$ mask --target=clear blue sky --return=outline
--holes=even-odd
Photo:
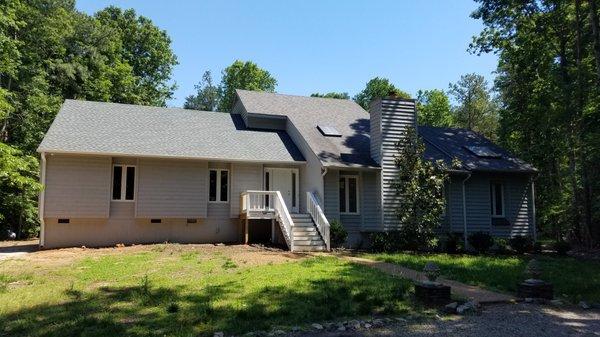
[[[457,81],[461,74],[473,72],[484,75],[491,84],[497,59],[494,55],[475,56],[468,53],[467,48],[472,36],[482,29],[481,23],[468,17],[477,5],[471,0],[367,1],[342,0],[306,1],[213,1],[77,0],[77,8],[91,14],[109,5],[135,9],[138,14],[148,17],[159,27],[167,31],[172,40],[172,47],[179,60],[173,74],[173,80],[179,85],[169,106],[181,106],[186,96],[194,92],[194,84],[198,82],[205,70],[210,70],[218,83],[221,70],[237,59],[254,61],[261,67],[268,70],[278,81],[277,92],[291,94],[308,95],[314,92],[345,91],[353,95],[362,89],[368,80],[376,76],[387,77],[398,87],[412,94],[421,89],[439,88],[446,90],[449,83]]]

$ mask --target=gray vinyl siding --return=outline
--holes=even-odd
[[[305,212],[306,208],[306,193],[311,192],[316,193],[319,200],[323,205],[324,195],[324,185],[321,171],[322,167],[321,162],[298,130],[288,118],[287,123],[286,131],[298,148],[306,160],[306,165],[300,166],[299,178],[300,184],[300,212]]]
[[[262,164],[236,164],[232,164],[231,179],[230,217],[238,217],[240,214],[240,201],[241,193],[248,190],[263,190],[263,168]]]
[[[47,161],[46,171],[44,217],[53,217],[106,218],[109,216],[111,180],[111,157],[105,157],[54,155],[46,155]]]
[[[504,198],[505,202],[505,214],[511,226],[492,226],[492,231],[493,235],[501,237],[509,237],[517,235],[532,235],[533,227],[529,224],[532,224],[532,217],[530,204],[529,200],[531,195],[530,184],[526,178],[522,177],[503,181],[504,185],[505,194]]]
[[[399,229],[399,223],[395,212],[399,203],[399,199],[392,185],[397,176],[398,171],[395,165],[394,157],[397,153],[396,145],[408,128],[416,125],[415,121],[416,115],[414,101],[409,100],[389,99],[379,99],[371,104],[371,120],[375,123],[379,122],[381,134],[380,139],[378,134],[372,141],[372,149],[376,152],[373,159],[377,159],[377,149],[381,149],[380,162],[382,169],[382,192],[383,214],[383,229],[388,230]]]
[[[136,216],[142,218],[202,218],[207,216],[206,206],[207,202],[208,181],[207,163],[200,161],[140,159],[138,167],[138,187]]]
[[[453,232],[462,232],[464,227],[463,205],[462,194],[462,180],[465,177],[451,177],[449,187],[448,200],[449,206],[448,215],[447,220],[448,218],[448,231]]]
[[[380,172],[366,171],[362,173],[361,185],[362,187],[361,209],[362,207],[362,231],[375,231],[381,228],[381,196],[379,192],[380,188],[379,181],[380,183]]]
[[[382,141],[381,118],[381,112],[376,110],[379,108],[379,101],[373,101],[369,110],[370,112],[370,149],[371,157],[376,163],[381,164],[381,149]]]
[[[340,220],[339,205],[339,171],[337,170],[329,169],[327,173],[324,177],[324,212],[326,216],[329,221],[336,220]]]
[[[481,231],[485,232],[489,232],[491,228],[491,220],[489,178],[474,174],[466,183],[465,187],[466,191],[467,217],[467,228],[468,232],[477,232]]]

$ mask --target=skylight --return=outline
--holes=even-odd
[[[465,146],[465,148],[474,154],[479,157],[490,158],[500,158],[501,156],[500,154],[494,151],[487,146]]]
[[[341,134],[335,127],[323,125],[317,125],[317,127],[321,133],[325,136],[332,137],[339,137],[343,136]]]

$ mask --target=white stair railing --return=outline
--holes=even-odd
[[[330,225],[321,208],[318,201],[317,197],[311,192],[307,192],[307,210],[321,235],[328,251],[330,250]]]
[[[279,223],[285,240],[291,252],[294,250],[293,243],[293,228],[294,224],[280,191],[263,191],[249,190],[241,194],[241,200],[240,207],[242,213],[257,212],[274,212],[278,223]]]

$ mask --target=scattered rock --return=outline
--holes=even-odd
[[[335,324],[331,322],[328,322],[323,325],[326,330],[334,330],[335,328]]]
[[[357,320],[352,320],[347,323],[348,327],[357,330],[355,329],[360,329],[360,322]]]
[[[323,326],[322,325],[317,323],[313,323],[312,326],[314,329],[319,330],[323,330]]]
[[[526,298],[524,299],[526,303],[532,303],[533,302],[533,298]]]
[[[373,321],[373,325],[377,326],[379,325],[383,325],[383,320],[379,319],[374,319]]]
[[[214,337],[224,337],[224,333],[222,332],[215,332],[213,336]]]
[[[463,314],[474,311],[477,307],[479,305],[473,301],[468,301],[461,305],[457,306],[456,311],[457,313],[462,315]]]
[[[395,320],[402,323],[406,323],[408,321],[404,318],[400,317],[396,317]]]
[[[285,331],[281,330],[276,330],[272,333],[277,336],[281,335],[285,335],[286,333]]]
[[[447,304],[444,308],[444,312],[449,313],[456,313],[458,305],[458,302],[451,302],[453,303]]]
[[[302,329],[298,326],[293,326],[291,329],[292,332],[298,332]]]
[[[337,328],[337,331],[346,331],[346,327],[342,324],[339,324]]]
[[[365,329],[369,329],[373,326],[369,323],[365,323],[364,326]]]
[[[549,302],[553,305],[558,306],[562,306],[564,304],[562,300],[558,299],[554,299],[556,300],[552,300]]]
[[[588,303],[584,301],[580,301],[579,303],[579,307],[585,310],[587,310],[591,308],[591,307]]]

